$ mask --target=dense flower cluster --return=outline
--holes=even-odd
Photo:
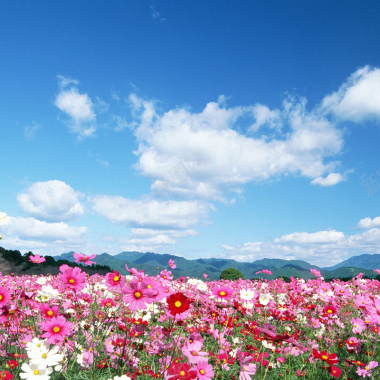
[[[290,284],[280,280],[205,281],[192,278],[173,279],[173,273],[166,268],[153,277],[127,267],[130,275],[126,276],[117,271],[101,276],[89,276],[80,269],[65,265],[58,276],[0,276],[0,347],[2,359],[0,363],[0,379],[50,379],[75,378],[75,374],[105,380],[163,379],[167,380],[256,379],[292,379],[300,377],[311,379],[340,379],[380,378],[378,363],[380,356],[380,281],[362,279],[360,275],[347,282],[338,281],[326,282],[315,269],[311,272],[318,278],[306,281],[292,278]],[[75,254],[74,258],[86,264],[95,257]],[[177,268],[172,259],[169,263],[170,270]],[[34,257],[36,265],[44,260]]]

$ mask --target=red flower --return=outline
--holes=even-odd
[[[340,376],[342,372],[342,371],[339,367],[331,366],[328,368],[328,372],[334,377],[340,378]]]
[[[14,376],[7,370],[3,371],[5,372],[1,371],[0,372],[0,379],[3,380],[9,380],[13,379]]]
[[[329,316],[333,316],[337,314],[337,308],[335,306],[331,305],[326,305],[323,310],[323,313]]]
[[[325,361],[331,366],[337,363],[338,363],[339,359],[338,359],[336,354],[335,353],[329,354],[325,351],[321,351],[320,353],[315,349],[313,349],[313,355],[314,357],[323,361]]]
[[[167,380],[188,380],[195,379],[197,378],[197,374],[196,370],[192,370],[189,364],[187,363],[174,363],[168,370],[168,374],[172,376],[167,378],[169,379]]]
[[[174,316],[174,315],[183,313],[189,309],[192,302],[190,299],[180,292],[178,292],[174,294],[167,298],[167,301],[170,313]]]

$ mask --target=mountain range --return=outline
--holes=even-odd
[[[377,274],[372,270],[380,267],[380,254],[365,254],[353,257],[331,267],[319,267],[302,260],[264,259],[251,262],[240,262],[230,259],[220,259],[214,258],[189,260],[184,258],[168,254],[159,254],[151,252],[124,251],[116,255],[112,255],[105,253],[96,256],[95,260],[97,264],[106,265],[122,274],[129,274],[124,265],[138,270],[142,270],[149,275],[156,275],[162,270],[166,269],[170,270],[175,278],[186,276],[202,279],[205,272],[208,276],[209,280],[218,280],[221,273],[224,269],[231,268],[236,268],[243,274],[246,279],[261,278],[274,279],[278,277],[295,277],[307,279],[316,277],[309,272],[311,268],[319,270],[324,278],[328,279],[335,278],[351,278],[360,273],[369,278],[374,278]],[[74,261],[73,252],[67,252],[53,258],[56,260],[63,260]],[[168,264],[169,259],[175,260],[176,269],[172,270]],[[272,275],[262,274],[264,273],[255,274],[263,269],[267,269],[271,271]]]

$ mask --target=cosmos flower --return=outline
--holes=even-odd
[[[58,316],[53,318],[50,320],[41,324],[41,330],[46,331],[41,337],[43,338],[47,338],[47,342],[50,343],[55,344],[63,341],[66,336],[71,332],[72,328],[72,323],[68,321],[62,316]]]
[[[10,301],[11,297],[9,290],[5,288],[0,286],[0,307],[4,306],[5,305]]]
[[[168,263],[171,268],[172,269],[176,269],[176,264],[175,266],[174,260],[170,259],[169,259]]]
[[[153,303],[153,297],[154,295],[152,289],[148,288],[148,284],[146,280],[139,281],[139,279],[134,279],[127,286],[123,287],[122,291],[124,295],[123,296],[123,300],[128,306],[128,308],[134,311],[138,309],[143,310],[147,308],[147,304]]]
[[[80,263],[84,262],[82,263],[85,265],[89,265],[94,264],[96,263],[89,260],[95,258],[96,255],[95,254],[87,256],[81,253],[74,253],[75,262]]]
[[[76,267],[74,268],[70,268],[65,270],[63,273],[59,274],[59,277],[61,281],[62,281],[64,285],[71,289],[79,291],[83,289],[85,287],[86,277],[86,273],[82,272],[80,268]]]
[[[217,286],[213,288],[212,293],[216,298],[226,299],[230,299],[231,296],[233,292],[233,288],[229,287],[223,285],[221,286]]]
[[[125,283],[125,278],[117,271],[115,270],[111,273],[107,273],[105,277],[106,282],[109,287],[112,288],[118,288],[123,287]]]
[[[173,294],[167,298],[168,307],[171,315],[175,315],[180,314],[188,310],[189,309],[192,302],[190,299],[180,292],[178,292]]]
[[[29,257],[30,261],[34,263],[42,263],[46,261],[47,260],[43,257],[37,254],[35,256],[31,255]]]

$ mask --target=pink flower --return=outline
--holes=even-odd
[[[379,364],[375,361],[370,361],[368,365],[363,368],[360,368],[360,366],[356,372],[359,376],[366,377],[371,377],[371,371],[372,369],[377,367],[378,365]]]
[[[170,259],[168,262],[168,263],[171,268],[172,269],[176,269],[176,265],[174,264],[174,260]]]
[[[199,362],[198,362],[195,368],[197,372],[197,378],[200,380],[210,380],[213,378],[214,374],[213,367],[206,361],[201,361]]]
[[[171,281],[173,279],[172,272],[168,271],[166,269],[160,272],[160,274],[161,278],[165,280]]]
[[[380,270],[378,269],[374,269],[374,270],[376,273],[380,274]]]
[[[153,303],[153,297],[154,295],[152,290],[148,288],[148,284],[146,280],[139,281],[139,279],[135,279],[130,282],[128,286],[123,287],[122,292],[124,293],[123,300],[127,305],[128,303],[128,308],[134,311],[138,309],[142,310],[147,308],[147,304]]]
[[[117,271],[114,270],[112,273],[107,273],[105,277],[106,282],[109,287],[112,288],[120,288],[124,286],[125,282],[125,278],[121,276],[121,274]]]
[[[89,265],[94,264],[96,263],[89,260],[95,258],[96,255],[95,254],[88,256],[86,256],[81,253],[74,253],[75,262],[79,263],[83,262],[84,265]]]
[[[242,362],[241,364],[239,376],[239,380],[250,380],[252,379],[250,375],[254,375],[256,372],[256,364],[250,363],[249,364],[250,358],[245,358]]]
[[[351,319],[352,329],[353,333],[358,334],[362,332],[366,327],[366,325],[364,321],[360,318],[353,318]]]
[[[72,323],[68,322],[63,316],[57,316],[46,322],[42,323],[41,330],[45,331],[47,332],[40,336],[43,338],[47,338],[48,343],[55,344],[63,341],[65,337],[69,334],[72,328]]]
[[[59,309],[59,307],[57,306],[53,306],[51,309],[50,306],[47,304],[40,304],[39,307],[40,311],[41,311],[44,318],[51,319],[57,316]]]
[[[182,350],[183,354],[188,358],[188,362],[191,364],[196,364],[202,361],[208,360],[204,357],[208,355],[207,352],[200,351],[203,345],[202,342],[198,341],[194,341],[196,342],[186,344]]]
[[[206,280],[208,276],[206,273],[205,274],[204,272],[203,276]]]
[[[320,271],[317,270],[313,268],[311,268],[310,271],[312,274],[318,277],[321,277],[321,275]]]
[[[86,279],[86,273],[82,272],[80,268],[76,267],[74,268],[70,268],[65,270],[63,273],[59,274],[59,277],[63,284],[71,289],[79,291],[85,287]]]
[[[0,307],[2,307],[4,306],[10,301],[11,297],[10,293],[7,288],[1,287],[0,288]]]
[[[37,254],[35,256],[31,255],[29,257],[30,260],[29,261],[36,263],[41,263],[46,261],[47,260],[43,257]]]
[[[223,286],[217,286],[213,288],[212,293],[216,298],[227,299],[229,299],[231,296],[233,292],[233,289],[229,287],[225,286],[221,285]]]
[[[59,267],[60,272],[62,272],[62,274],[65,270],[70,268],[70,266],[66,264],[64,264]]]

